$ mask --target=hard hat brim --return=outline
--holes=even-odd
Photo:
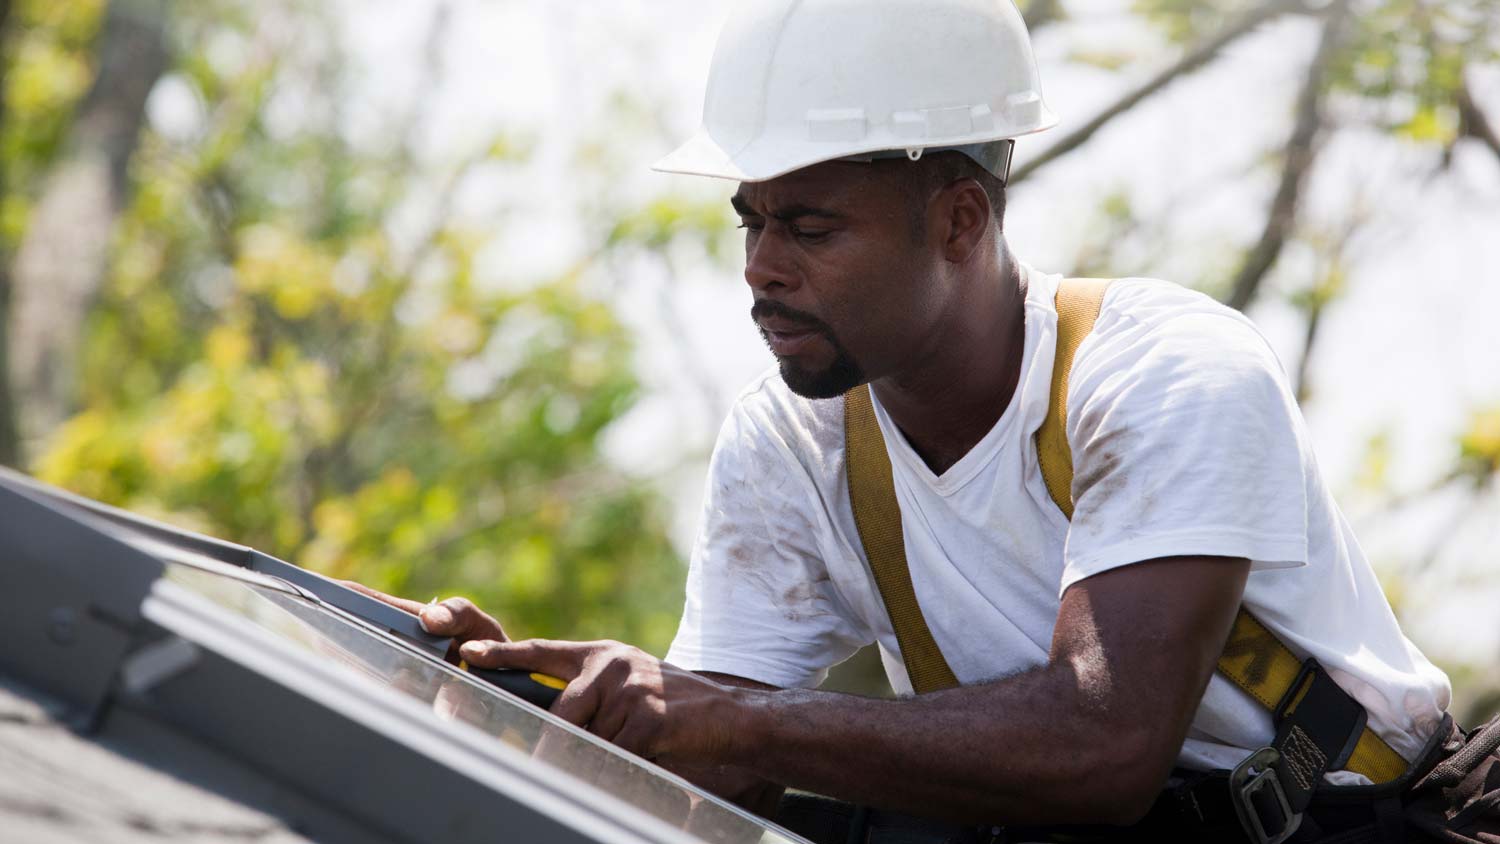
[[[700,129],[694,136],[671,153],[654,164],[651,169],[659,172],[702,176],[746,182],[766,181],[812,165],[873,152],[905,148],[906,144],[894,138],[871,138],[869,143],[830,148],[830,145],[778,138],[772,134],[763,134],[733,154],[724,149],[706,130]],[[1057,117],[1042,105],[1035,123],[995,134],[981,133],[933,142],[913,144],[911,148],[948,147],[1010,139],[1046,130],[1058,122]]]
[[[651,169],[658,172],[702,176],[740,181],[756,181],[775,177],[762,175],[758,177],[746,172],[706,131],[699,130],[696,134],[671,153],[653,164]]]

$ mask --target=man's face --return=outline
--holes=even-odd
[[[755,296],[751,315],[779,363],[783,378],[793,391],[808,398],[831,398],[868,380],[890,374],[907,358],[940,307],[932,277],[937,257],[913,226],[913,200],[893,162],[877,164],[831,162],[810,167],[766,182],[742,184],[732,201],[746,231],[746,279]]]

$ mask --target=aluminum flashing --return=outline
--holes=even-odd
[[[158,735],[157,746],[203,748],[193,754],[233,770],[231,782],[259,781],[241,792],[278,795],[257,806],[313,840],[413,842],[448,838],[526,842],[737,842],[771,844],[801,840],[442,661],[446,643],[421,633],[410,616],[386,607],[351,606],[343,586],[245,547],[187,533],[54,490],[8,472],[0,475],[0,670],[61,700],[82,726],[136,724],[132,735]],[[68,626],[49,625],[59,607],[69,610]]]
[[[114,539],[86,519],[73,518],[53,507],[49,499],[29,484],[12,484],[10,474],[0,475],[0,671],[58,700],[65,710],[58,715],[82,727],[99,716],[120,660],[134,643],[141,601],[164,570],[161,562]]]
[[[385,603],[344,587],[332,580],[257,551],[252,551],[247,559],[247,568],[286,581],[314,595],[322,602],[351,614],[442,656],[448,649],[450,639],[427,634],[413,616]]]

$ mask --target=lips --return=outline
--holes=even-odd
[[[807,347],[821,336],[821,332],[815,327],[778,317],[764,317],[756,321],[774,354],[778,356],[790,356],[805,351]]]

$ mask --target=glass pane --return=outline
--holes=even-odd
[[[768,827],[750,815],[649,764],[643,763],[585,732],[541,715],[537,710],[450,666],[394,639],[374,633],[359,622],[298,595],[192,565],[168,564],[168,579],[324,658],[347,666],[430,706],[439,718],[465,722],[526,753],[539,762],[555,767],[706,841],[740,844],[789,844],[794,840]]]

